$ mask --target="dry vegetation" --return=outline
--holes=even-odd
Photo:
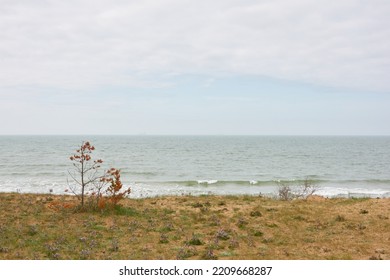
[[[207,196],[195,197],[191,196],[138,199],[125,199],[113,209],[101,211],[76,211],[79,202],[72,196],[64,196],[0,193],[0,259],[390,259],[390,199],[328,199],[313,197],[306,200],[282,201],[268,198],[247,196]]]

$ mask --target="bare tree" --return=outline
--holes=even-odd
[[[71,178],[73,179],[77,186],[72,186],[68,183],[70,190],[76,195],[81,198],[81,207],[84,207],[84,199],[86,192],[87,187],[94,184],[99,185],[98,189],[99,193],[103,186],[100,186],[99,183],[104,175],[102,176],[98,174],[98,170],[103,162],[101,159],[96,160],[92,160],[91,154],[96,148],[87,141],[83,141],[80,147],[69,159],[73,162],[74,170],[68,172]],[[78,189],[81,188],[81,190]]]
[[[307,177],[306,177],[302,184],[300,186],[298,192],[298,196],[301,198],[306,199],[311,196],[315,194],[315,192],[317,192],[319,188],[314,182]]]
[[[279,199],[283,200],[302,199],[306,199],[311,196],[317,191],[318,191],[318,185],[314,184],[314,182],[308,178],[306,177],[302,183],[294,187],[293,187],[287,183],[283,182],[279,182],[278,185],[278,195]]]
[[[289,200],[293,199],[294,195],[290,186],[290,185],[287,184],[282,182],[278,182],[278,196],[280,200]]]

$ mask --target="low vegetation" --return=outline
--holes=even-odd
[[[278,183],[278,198],[282,200],[302,199],[306,199],[312,196],[318,191],[319,187],[313,181],[308,178],[305,178],[302,183],[298,183],[297,185],[293,186],[287,183],[282,181]]]
[[[135,199],[123,198],[120,203],[92,211],[79,211],[80,202],[76,196],[36,195],[32,194],[0,193],[0,259],[172,259],[361,259],[390,259],[390,222],[389,217],[390,199],[327,199],[315,196],[311,196],[306,199],[284,200],[250,196],[184,196]]]
[[[120,200],[132,193],[130,188],[123,190],[123,186],[121,180],[120,170],[115,168],[111,168],[102,173],[100,170],[103,163],[102,159],[93,160],[92,155],[95,148],[89,141],[83,141],[80,146],[70,158],[73,166],[73,170],[68,170],[68,173],[72,180],[70,183],[68,180],[68,185],[71,192],[80,200],[79,210],[84,211],[95,211],[99,209],[112,208],[118,204]]]

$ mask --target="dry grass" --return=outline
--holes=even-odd
[[[138,199],[125,199],[120,207],[107,212],[81,212],[75,210],[76,200],[71,196],[60,196],[0,193],[0,259],[390,259],[390,199],[327,199],[316,197],[306,200],[283,201],[260,197],[244,196],[207,196],[195,197],[191,196]]]

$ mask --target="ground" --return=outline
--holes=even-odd
[[[273,260],[286,259],[390,259],[390,199],[329,199],[317,197],[287,201],[255,196],[181,196],[121,200],[121,205],[114,209],[101,211],[80,211],[76,197],[72,196],[41,195],[9,193],[0,193],[0,259],[178,259],[269,259]]]

